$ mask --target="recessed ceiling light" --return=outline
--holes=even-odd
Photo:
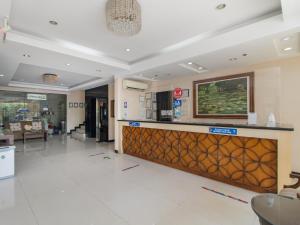
[[[288,41],[292,38],[288,36],[283,38],[282,37],[282,41]]]
[[[293,49],[292,47],[287,47],[282,50],[286,51],[289,51]]]
[[[246,57],[247,56],[249,55],[246,53],[245,52],[242,56]]]
[[[188,65],[192,65],[194,63],[192,62],[188,62]]]
[[[225,8],[226,6],[227,5],[223,3],[216,6],[217,11],[218,10],[221,10]]]
[[[200,70],[201,70],[205,69],[201,66],[197,68]]]
[[[128,48],[124,50],[127,52],[130,52],[132,50]]]
[[[71,64],[69,63],[67,63],[66,66],[71,66]]]
[[[58,22],[53,20],[51,20],[48,22],[52,25],[56,25],[54,26],[58,25]]]
[[[23,54],[23,57],[30,58],[32,56],[28,54]]]
[[[0,74],[0,77],[4,77],[4,74]]]

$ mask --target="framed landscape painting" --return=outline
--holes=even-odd
[[[243,73],[245,74],[240,74],[203,80],[194,81],[193,96],[193,104],[194,118],[220,118],[224,119],[228,118],[243,119],[248,119],[248,112],[254,112],[254,73]]]

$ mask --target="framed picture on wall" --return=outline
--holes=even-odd
[[[75,103],[74,104],[74,108],[78,108],[79,104],[77,102]]]
[[[151,93],[146,93],[145,98],[148,99],[152,99],[152,93],[150,92]]]
[[[74,106],[75,105],[71,102],[69,102],[69,108],[73,108]]]
[[[182,92],[182,98],[188,98],[189,96],[189,89],[183,89]]]
[[[150,109],[146,109],[146,119],[152,119],[152,110]]]
[[[194,81],[193,94],[193,113],[194,118],[220,118],[224,119],[228,118],[239,119],[248,119],[248,112],[254,112],[254,73],[245,73],[243,74],[239,74],[209,79]]]

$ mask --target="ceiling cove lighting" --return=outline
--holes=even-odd
[[[136,1],[138,0],[108,0],[106,4],[106,18],[107,28],[114,33],[119,35],[128,36],[132,36],[140,32],[142,25],[141,13],[141,9],[140,4]]]
[[[208,71],[206,67],[205,69],[205,67],[195,63],[190,64],[188,63],[183,63],[178,65],[180,66],[191,71],[193,71],[199,73],[203,73]]]
[[[282,37],[282,41],[288,41],[292,38],[288,36],[283,38]]]
[[[286,51],[290,51],[294,48],[290,47],[287,47],[282,50]]]

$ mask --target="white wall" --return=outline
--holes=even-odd
[[[203,121],[234,123],[247,122],[244,120],[197,119],[193,119],[193,99],[192,95],[193,81],[209,78],[248,72],[255,71],[255,110],[258,115],[258,123],[266,123],[270,112],[274,113],[278,122],[289,125],[295,128],[293,142],[293,170],[300,172],[300,98],[298,92],[300,81],[300,57],[295,57],[246,67],[234,69],[229,69],[208,74],[198,74],[194,76],[182,77],[170,80],[164,81],[153,82],[150,91],[163,91],[172,90],[177,87],[185,89],[190,89],[190,97],[185,100],[186,114],[182,119],[186,121],[205,122]],[[118,104],[121,108],[118,113],[120,119],[122,119],[123,110],[122,105],[124,100],[128,100],[128,119],[140,119],[138,112],[139,104],[138,93],[127,90],[122,90],[121,81],[118,81],[118,90],[115,89],[116,99],[119,99]]]
[[[140,102],[139,99],[141,95],[145,95],[145,93],[151,90],[151,84],[149,81],[149,89],[144,91],[141,91],[129,89],[124,89],[123,86],[123,79],[119,78],[118,79],[118,94],[118,108],[119,112],[118,117],[119,119],[138,120],[144,120],[145,118],[144,108],[141,108]],[[127,104],[127,110],[124,106],[125,101]]]
[[[85,107],[81,108],[80,107],[76,108],[70,108],[69,105],[70,102],[75,103],[73,102],[80,103],[84,103],[85,105],[85,92],[83,91],[72,91],[74,92],[69,92],[67,95],[67,132],[69,132],[77,126],[85,121]]]
[[[149,81],[149,89],[144,92],[133,90],[124,89],[123,86],[123,79],[121,78],[116,78],[114,82],[114,86],[115,108],[115,116],[116,114],[115,121],[115,148],[117,151],[119,144],[119,127],[118,120],[123,119],[141,120],[145,119],[141,112],[140,104],[139,100],[139,96],[145,94],[145,92],[150,91],[151,87],[151,83]],[[124,102],[127,102],[127,109],[124,108]]]
[[[255,110],[258,115],[258,122],[263,123],[267,121],[269,113],[271,112],[275,113],[276,118],[280,121],[280,99],[279,99],[281,91],[281,76],[280,72],[281,70],[280,66],[271,66],[273,67],[259,68],[245,68],[234,70],[223,71],[209,74],[202,75],[198,75],[186,77],[182,77],[175,79],[164,81],[154,82],[152,86],[152,91],[162,91],[173,90],[177,87],[190,90],[190,94],[189,98],[184,99],[183,105],[183,109],[185,113],[181,119],[183,121],[190,121],[195,122],[199,121],[204,122],[212,122],[237,123],[244,122],[247,120],[227,119],[203,119],[193,118],[193,81],[215,77],[217,77],[253,71],[255,74]]]

